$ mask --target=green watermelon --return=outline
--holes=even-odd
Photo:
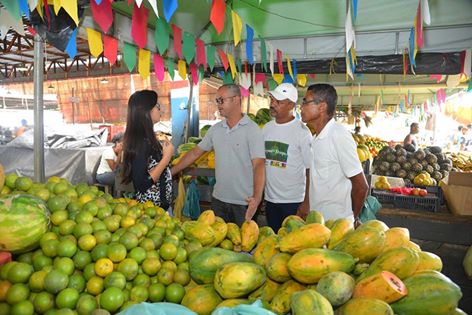
[[[271,117],[269,108],[262,108],[258,110],[256,114],[256,120],[260,123],[264,124],[270,121],[271,121],[272,117]]]
[[[207,125],[203,126],[200,130],[200,137],[203,137],[201,138],[205,137],[206,134],[209,129],[210,129],[211,125]]]
[[[49,217],[50,213],[44,201],[37,197],[26,194],[12,194],[0,197],[0,250],[3,250],[15,253],[34,249],[37,245],[42,235],[48,231],[50,222]]]

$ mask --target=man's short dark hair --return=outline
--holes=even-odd
[[[120,140],[121,142],[124,136],[124,133],[122,132],[119,133],[115,134],[112,139],[111,142],[114,144],[116,144],[120,142]]]
[[[308,91],[311,91],[314,95],[315,103],[325,102],[327,105],[327,112],[329,116],[333,116],[335,112],[336,108],[337,100],[337,94],[336,90],[332,85],[328,84],[314,84],[308,87]]]

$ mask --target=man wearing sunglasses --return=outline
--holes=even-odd
[[[311,146],[312,137],[308,128],[299,120],[294,117],[293,113],[298,97],[298,90],[291,83],[282,83],[270,92],[270,114],[276,119],[267,123],[263,129],[266,159],[266,182],[265,191],[267,223],[276,233],[287,216],[296,214],[302,217],[306,217],[309,211],[309,170],[313,157]]]
[[[200,143],[183,157],[179,163],[172,168],[171,173],[175,175],[190,165],[207,151],[214,149],[215,153],[215,171],[216,183],[213,190],[212,208],[216,215],[220,216],[227,222],[233,222],[241,226],[244,221],[251,220],[261,200],[265,181],[265,168],[264,164],[265,158],[263,137],[261,129],[246,115],[241,112],[241,95],[239,86],[232,83],[219,87],[215,100],[219,113],[225,119],[211,127]]]
[[[335,88],[328,84],[314,84],[309,87],[301,104],[301,117],[315,132],[312,144],[314,157],[310,173],[310,209],[321,211],[325,219],[350,218],[356,226],[360,224],[359,217],[367,194],[368,188],[361,164],[356,153],[356,145],[350,133],[341,125],[334,121],[337,99],[337,94]]]

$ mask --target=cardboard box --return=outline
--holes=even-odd
[[[443,191],[446,202],[449,209],[453,214],[458,215],[472,215],[472,173],[450,172],[449,176],[441,181],[440,185]]]

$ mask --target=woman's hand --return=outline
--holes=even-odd
[[[161,140],[160,142],[162,146],[163,150],[163,157],[169,160],[169,162],[174,153],[174,147],[172,143],[170,141],[166,140]]]

